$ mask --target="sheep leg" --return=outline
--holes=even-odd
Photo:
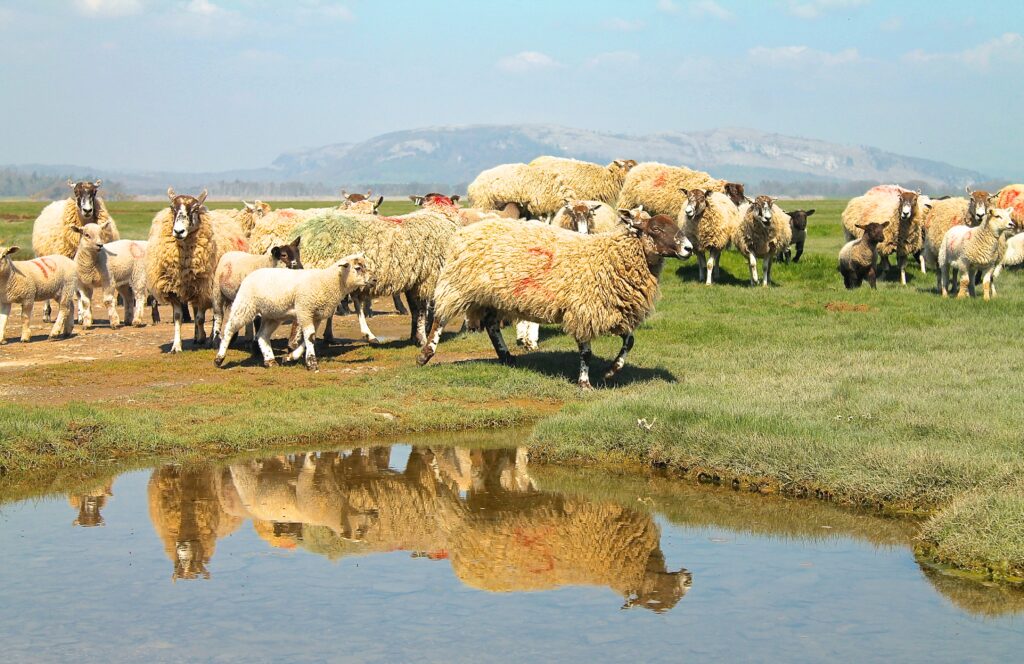
[[[901,285],[907,285],[906,277],[906,273],[907,255],[898,255],[897,259],[897,263],[900,273]]]
[[[49,335],[49,339],[52,340],[62,336],[66,337],[70,336],[74,322],[74,292],[64,293],[64,295],[58,303],[58,309],[57,316]]]
[[[415,343],[421,346],[427,342],[427,330],[430,323],[431,307],[428,301],[419,298],[407,293],[406,298],[409,303],[411,309],[415,301],[415,312],[414,316],[415,322]]]
[[[939,268],[940,276],[941,294],[943,298],[949,298],[949,284],[951,276],[951,267],[948,265],[940,265]]]
[[[264,320],[257,335],[257,344],[262,354],[265,367],[269,368],[277,365],[270,342],[270,338],[279,325],[280,321],[272,321]]]
[[[720,278],[720,262],[721,250],[712,247],[708,252],[709,255],[707,268],[708,278],[707,284],[709,285]]]
[[[302,332],[304,341],[306,364],[306,368],[313,372],[319,372],[317,357],[316,357],[314,344],[316,328],[316,323],[312,320],[308,320],[302,327]]]
[[[869,281],[869,284],[872,289],[877,289],[877,271],[875,265],[872,265],[869,269],[867,273],[867,277]],[[862,280],[861,278],[858,278],[857,287],[860,287]]]
[[[189,303],[184,303],[183,308],[182,319],[184,323],[189,323],[193,322],[193,318],[191,313],[189,309]]]
[[[705,268],[705,285],[712,285],[714,281],[716,266],[716,258],[714,250],[709,250]]]
[[[986,270],[983,274],[983,299],[987,301],[991,299],[994,295],[992,285],[992,270]]]
[[[10,312],[12,307],[10,303],[0,303],[0,345],[4,345],[7,343],[6,338],[6,327]]]
[[[107,310],[109,327],[113,329],[119,327],[121,323],[119,316],[116,309],[116,296],[114,291],[109,287],[104,290],[103,301]]]
[[[589,379],[589,365],[592,355],[591,346],[589,342],[578,342],[579,352],[579,369],[578,386],[584,390],[591,390],[592,386]]]
[[[366,321],[366,317],[370,304],[370,298],[367,296],[361,296],[353,295],[353,301],[357,312],[360,331],[364,339],[371,344],[376,344],[380,343],[380,339],[375,336],[369,328]]]
[[[338,306],[337,311],[338,315],[343,315],[347,314],[352,313],[351,302],[352,304],[352,299],[350,295],[346,295],[341,301]]]
[[[927,274],[927,267],[926,262],[923,251],[919,251],[914,254],[917,260],[922,274]]]
[[[171,301],[174,330],[172,345],[170,351],[172,353],[178,353],[182,352],[181,332],[181,328],[183,316],[183,307],[181,302],[175,299]]]
[[[194,326],[193,349],[199,348],[206,345],[208,340],[205,328],[206,307],[199,305],[194,305]]]
[[[996,280],[999,275],[1001,270],[1002,264],[1000,263],[990,270],[990,280],[991,297],[995,298],[997,294],[996,289]]]
[[[770,287],[770,276],[772,264],[773,256],[769,251],[769,254],[765,257],[763,265],[764,274],[763,285],[765,287]]]
[[[801,242],[796,243],[796,250],[795,254],[792,259],[792,263],[798,263],[802,255],[804,248],[804,241],[799,241]],[[787,249],[787,256],[789,252]]]
[[[703,251],[695,251],[697,259],[698,273],[698,278],[699,282],[705,282],[707,278],[706,273],[706,267],[705,256]]]
[[[52,318],[51,313],[51,303],[49,299],[44,303],[43,312],[43,323],[50,323]]]
[[[92,307],[91,299],[93,290],[90,288],[80,288],[78,292],[79,309],[79,319],[81,324],[85,329],[89,329],[93,326]]]
[[[22,302],[21,310],[22,316],[22,328],[20,340],[22,342],[29,342],[31,338],[31,329],[30,324],[34,302],[34,301],[30,299]]]
[[[501,334],[500,323],[497,317],[497,312],[492,309],[487,312],[483,318],[482,321],[498,357],[500,363],[507,366],[514,366],[515,362]]]
[[[961,270],[959,277],[959,290],[957,294],[957,299],[969,297],[974,295],[973,276],[969,270]]]
[[[623,343],[620,351],[613,362],[611,366],[604,376],[606,381],[616,375],[624,366],[626,359],[634,344],[634,336],[631,332],[621,336]]]
[[[436,352],[437,346],[440,340],[446,321],[435,318],[432,324],[428,337],[428,342],[422,347],[421,352],[417,359],[417,365],[422,366],[429,362]]]
[[[397,293],[392,296],[393,298],[393,303],[397,314],[401,315],[405,315],[409,313],[409,312],[403,304],[400,293]],[[406,297],[408,300],[409,296],[407,292]],[[412,303],[410,302],[410,307],[412,307]]]
[[[409,304],[410,318],[410,340],[415,343],[421,346],[426,342],[425,336],[426,336],[424,327],[425,321],[420,321],[421,308],[418,301],[414,296],[407,294],[406,297]]]
[[[758,285],[758,278],[756,256],[752,253],[748,253],[748,264],[750,272],[750,278],[752,287]]]

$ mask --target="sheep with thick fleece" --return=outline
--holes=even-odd
[[[21,342],[29,342],[31,337],[30,323],[34,302],[56,300],[59,304],[58,315],[49,335],[50,340],[61,336],[70,336],[74,322],[74,303],[77,284],[75,265],[71,259],[60,255],[44,256],[25,261],[13,261],[10,256],[20,250],[18,246],[0,247],[0,344],[6,343],[6,326],[12,304],[17,303],[21,305],[22,321]]]
[[[90,224],[80,227],[75,227],[73,231],[80,235],[79,245],[74,257],[78,282],[77,287],[79,308],[79,319],[84,329],[89,329],[93,326],[92,307],[92,297],[95,290],[100,289],[108,315],[108,323],[111,328],[117,328],[121,324],[116,309],[116,299],[103,266],[103,251],[104,245],[103,236],[107,222],[101,224]]]
[[[678,223],[684,234],[691,243],[697,256],[699,280],[710,286],[719,272],[719,261],[721,254],[729,245],[741,221],[741,212],[725,194],[704,189],[682,189],[683,204],[674,216],[678,216]]]
[[[271,211],[271,206],[267,203],[256,199],[253,203],[249,203],[243,200],[241,209],[224,209],[211,211],[211,215],[215,217],[227,217],[232,219],[240,225],[247,239],[249,237],[257,221]]]
[[[726,181],[714,178],[703,172],[655,162],[644,162],[632,167],[625,178],[616,207],[622,209],[632,209],[642,205],[645,211],[653,215],[662,214],[676,217],[686,202],[686,194],[682,191],[694,189],[725,192]]]
[[[79,235],[73,230],[89,223],[99,223],[110,222],[103,234],[103,241],[111,241],[119,239],[118,229],[108,212],[103,199],[97,195],[102,180],[75,182],[68,180],[67,185],[73,189],[73,195],[64,200],[54,202],[45,207],[36,219],[33,226],[32,243],[33,250],[37,256],[60,255],[73,258],[79,243]]]
[[[342,258],[327,268],[306,270],[287,270],[275,268],[262,268],[253,272],[243,280],[231,309],[215,361],[215,366],[221,366],[231,340],[237,331],[251,324],[258,315],[261,319],[257,341],[267,368],[276,364],[270,342],[274,330],[283,322],[292,320],[301,328],[303,340],[288,357],[292,361],[297,361],[304,353],[307,369],[318,372],[318,367],[314,346],[315,331],[318,324],[333,315],[343,297],[355,289],[373,283],[362,254],[355,254]]]
[[[992,276],[1003,257],[1004,247],[1001,242],[1005,234],[1016,232],[1016,227],[1009,208],[990,208],[983,221],[978,227],[954,226],[944,235],[939,254],[938,266],[941,276],[941,291],[943,297],[948,297],[949,283],[952,269],[956,269],[959,274],[959,298],[974,296],[974,283],[976,274],[981,270],[983,277],[983,296],[986,301],[992,297],[991,288]]]
[[[377,210],[383,201],[383,195],[377,199],[364,198],[358,201],[351,201],[346,196],[338,206],[301,209],[287,208],[271,211],[257,220],[250,235],[250,252],[258,254],[266,253],[271,247],[289,243],[294,237],[294,231],[301,224],[314,216],[332,211],[343,210],[358,213],[377,214]]]
[[[299,248],[300,240],[296,239],[291,243],[272,247],[266,254],[255,254],[239,251],[228,251],[219,260],[214,279],[215,289],[213,304],[215,320],[224,322],[225,316],[234,300],[243,280],[254,271],[263,268],[281,267],[291,269],[302,269]],[[220,336],[220,329],[215,328],[213,332],[215,339]]]
[[[572,189],[579,199],[600,201],[610,206],[615,206],[627,174],[638,163],[634,160],[614,160],[606,166],[580,160],[549,156],[541,156],[528,163],[531,169],[538,169],[542,172],[551,172],[560,175],[565,185]]]
[[[511,202],[532,218],[549,218],[554,215],[567,199],[580,198],[558,172],[541,168],[531,168],[529,164],[516,163],[501,165],[481,172],[467,188],[468,197],[472,206],[487,210],[504,210]]]
[[[605,377],[611,379],[622,367],[634,341],[633,332],[653,309],[658,293],[657,272],[665,256],[688,257],[692,248],[670,216],[650,217],[642,213],[630,217],[629,225],[618,232],[584,235],[544,225],[492,220],[465,227],[455,235],[435,290],[435,316],[428,341],[417,360],[421,366],[432,359],[446,323],[461,314],[482,322],[503,365],[514,361],[502,338],[499,323],[502,318],[528,320],[540,323],[560,323],[564,331],[578,342],[580,366],[578,385],[590,389],[589,366],[592,339],[609,332],[622,336],[623,346]]]
[[[771,267],[774,258],[790,245],[792,234],[790,218],[769,196],[760,195],[746,209],[739,226],[735,229],[732,240],[737,249],[747,260],[749,265],[751,284],[756,286],[758,282],[757,269],[757,259],[763,259],[763,278],[762,285],[766,287],[770,286]]]
[[[148,242],[136,240],[120,240],[104,243],[100,256],[100,267],[105,279],[106,288],[111,288],[120,295],[124,303],[124,322],[135,327],[144,327],[143,317],[148,293],[146,271],[146,254],[148,250]],[[152,309],[153,323],[158,322],[157,306],[154,302]]]
[[[906,285],[906,259],[922,249],[922,230],[927,209],[931,207],[931,201],[920,193],[899,188],[893,189],[885,187],[851,199],[841,215],[844,232],[847,241],[861,237],[861,225],[873,222],[889,221],[885,238],[878,248],[880,260],[879,273],[884,275],[888,267],[888,255],[895,252],[900,272],[901,284]]]
[[[371,287],[358,289],[352,296],[358,313],[360,329],[364,337],[373,344],[379,342],[366,323],[366,309],[371,298],[404,293],[412,311],[411,340],[421,344],[425,342],[427,306],[432,297],[450,239],[461,226],[457,198],[435,193],[411,197],[422,209],[397,217],[380,216],[334,211],[314,216],[295,229],[292,237],[301,237],[304,262],[311,267],[321,267],[331,263],[341,256],[359,252],[364,253],[376,283]]]
[[[922,259],[926,268],[931,267],[935,270],[938,266],[938,256],[943,238],[948,230],[955,226],[961,225],[973,227],[979,225],[986,215],[989,207],[995,200],[985,191],[972,191],[968,189],[969,198],[957,197],[933,201],[924,221],[924,237],[922,251]],[[936,270],[936,292],[941,292],[941,274]]]
[[[247,243],[238,224],[229,218],[221,217],[214,222],[204,205],[207,194],[206,189],[197,197],[176,194],[172,188],[168,188],[170,206],[156,213],[151,225],[146,256],[147,283],[157,300],[169,302],[173,307],[174,334],[170,351],[174,353],[182,352],[181,327],[183,306],[193,305],[195,312],[193,345],[197,347],[206,341],[205,311],[213,306],[215,272],[221,256],[228,251],[247,248]],[[214,327],[219,327],[215,318]]]
[[[1011,215],[1018,229],[1024,228],[1024,184],[1011,184],[1004,187],[997,192],[994,203],[995,207],[1008,208],[1011,210]]]

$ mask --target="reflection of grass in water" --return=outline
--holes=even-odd
[[[596,469],[574,470],[556,466],[545,465],[531,467],[531,475],[543,491],[557,491],[590,499],[612,501],[639,509],[655,510],[677,525],[726,528],[738,532],[785,539],[808,539],[821,540],[844,536],[854,537],[885,546],[909,546],[918,527],[916,519],[892,518],[868,512],[843,508],[820,501],[758,495],[712,486],[698,486],[666,478],[637,475],[622,475]]]
[[[994,617],[1002,615],[1024,613],[1024,589],[1003,584],[988,583],[982,584],[973,578],[961,578],[953,571],[937,569],[926,561],[922,561],[922,571],[934,588],[959,608],[973,614]]]

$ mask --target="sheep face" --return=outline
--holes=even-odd
[[[564,208],[566,213],[571,221],[574,230],[582,234],[588,234],[593,220],[593,214],[601,207],[598,205],[589,205],[583,202],[574,202],[566,201]]]
[[[990,200],[992,197],[988,192],[980,190],[974,192],[968,187],[966,190],[969,196],[968,209],[968,217],[970,222],[974,225],[979,225],[984,219],[990,206]]]
[[[708,190],[693,189],[689,190],[682,188],[679,190],[687,197],[687,201],[684,206],[684,212],[688,220],[696,220],[702,217],[707,206],[707,200],[710,196],[712,192]]]
[[[207,211],[204,205],[208,192],[204,189],[198,198],[187,195],[177,195],[171,187],[167,192],[173,217],[172,234],[176,240],[181,241],[185,240],[189,234],[199,226],[201,215]]]
[[[990,230],[998,235],[1005,233],[1015,233],[1017,229],[1016,225],[1012,218],[1010,208],[989,208],[986,217],[986,222]]]
[[[609,171],[620,175],[624,177],[631,169],[637,165],[637,161],[632,159],[616,159],[608,167]]]
[[[754,220],[760,222],[766,227],[770,227],[773,220],[773,207],[774,201],[770,196],[762,195],[757,197],[751,207]]]
[[[300,257],[299,245],[301,240],[301,236],[289,244],[276,246],[271,249],[271,254],[278,260],[288,269],[303,269]]]
[[[101,225],[93,223],[85,225],[81,227],[74,227],[72,230],[80,235],[79,247],[86,250],[91,249],[100,250],[104,246],[103,233],[109,226],[110,222],[108,221]]]
[[[17,246],[6,247],[0,244],[0,278],[6,278],[11,269],[10,256],[21,249]]]
[[[866,224],[856,224],[856,227],[863,231],[863,237],[870,245],[876,245],[884,240],[884,229],[889,225],[888,221],[881,223],[873,222]]]
[[[802,232],[806,230],[809,217],[815,213],[815,209],[811,209],[806,211],[802,210],[796,210],[788,212],[791,220],[791,228],[793,232]]]
[[[339,278],[343,288],[346,292],[366,286],[372,286],[376,283],[376,279],[372,277],[369,270],[365,259],[362,253],[358,253],[344,257],[334,264],[339,270]]]
[[[249,203],[242,201],[245,208],[253,214],[254,220],[262,219],[271,209],[271,206],[267,203],[259,200],[255,200],[254,203]]]
[[[917,204],[920,192],[914,191],[900,191],[899,212],[900,222],[909,222],[913,215]]]
[[[725,184],[724,188],[724,192],[737,207],[748,201],[745,195],[745,189],[743,184],[730,182]]]
[[[622,219],[641,236],[644,242],[645,250],[648,254],[685,259],[692,255],[693,250],[692,243],[685,236],[674,220],[669,215],[658,215],[653,217],[641,211],[637,214],[631,214],[629,218]]]
[[[97,209],[96,200],[96,196],[102,180],[97,180],[93,182],[81,181],[77,183],[69,179],[67,182],[68,186],[72,188],[79,216],[83,221],[83,223],[88,223],[95,220]]]

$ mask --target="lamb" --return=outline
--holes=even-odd
[[[657,272],[665,256],[689,257],[693,247],[669,216],[630,215],[628,227],[613,233],[583,235],[548,226],[493,220],[463,228],[455,235],[435,291],[435,316],[428,340],[417,359],[422,366],[434,356],[445,324],[460,313],[483,323],[501,363],[511,365],[514,361],[500,334],[499,319],[504,318],[561,324],[564,331],[578,342],[580,366],[578,386],[590,390],[589,367],[592,340],[605,332],[621,335],[623,346],[604,378],[609,379],[621,370],[634,341],[633,332],[653,309],[658,293]]]
[[[78,248],[79,237],[73,229],[89,223],[101,223],[110,221],[103,235],[104,242],[120,239],[117,227],[107,210],[104,202],[97,194],[103,180],[75,182],[69,179],[66,184],[73,189],[73,195],[65,200],[52,203],[45,207],[36,219],[33,226],[32,243],[33,250],[38,257],[54,254],[72,258]]]
[[[891,222],[886,229],[886,237],[878,247],[880,259],[879,273],[884,276],[888,266],[888,254],[896,253],[902,286],[906,284],[906,260],[922,248],[922,228],[927,209],[931,207],[931,201],[918,192],[901,189],[896,190],[882,189],[852,199],[842,213],[842,221],[847,241],[860,237],[862,224],[881,219],[887,219]]]
[[[535,218],[552,217],[562,205],[564,200],[579,198],[559,173],[539,168],[531,168],[529,164],[516,163],[501,165],[481,172],[467,188],[469,199],[472,206],[486,210],[503,210],[511,203],[516,205],[520,212],[519,216],[529,216]]]
[[[784,248],[780,257],[784,262],[789,263],[791,259],[793,263],[798,263],[802,255],[807,234],[806,231],[809,217],[815,213],[815,209],[808,210],[798,210],[786,211],[790,218],[791,238],[790,244]],[[791,250],[792,245],[796,247],[796,251],[795,256]]]
[[[93,327],[92,304],[92,297],[95,289],[99,288],[103,294],[103,302],[107,310],[109,326],[113,329],[121,325],[116,309],[116,299],[104,266],[103,250],[104,246],[103,235],[107,230],[108,221],[101,224],[90,224],[80,227],[74,227],[72,231],[80,235],[80,241],[74,260],[76,266],[78,299],[80,309],[79,316],[82,326],[86,329]]]
[[[990,207],[983,222],[977,227],[955,226],[944,234],[939,253],[938,268],[941,275],[941,291],[943,297],[948,297],[948,289],[951,270],[956,269],[959,274],[959,286],[958,299],[974,295],[975,274],[982,271],[983,291],[984,300],[992,298],[991,285],[993,273],[1003,257],[1002,237],[1008,232],[1015,233],[1017,228],[1009,208],[994,208]]]
[[[412,311],[411,338],[415,343],[425,343],[427,307],[443,263],[450,239],[461,226],[456,196],[449,197],[438,193],[430,193],[425,196],[409,197],[423,209],[397,217],[380,216],[334,211],[314,216],[295,229],[292,237],[301,237],[304,257],[309,266],[322,267],[330,264],[340,256],[363,251],[376,280],[372,287],[358,290],[351,296],[356,305],[360,329],[365,339],[372,343],[380,342],[366,324],[366,312],[370,298],[404,293]]]
[[[995,282],[1004,267],[1015,267],[1024,264],[1024,233],[1019,233],[1014,235],[1006,240],[1006,248],[1001,261],[996,267],[992,277],[993,284],[992,289],[993,295],[995,295]]]
[[[244,279],[255,270],[263,268],[282,267],[292,269],[302,269],[299,247],[300,240],[296,239],[291,243],[272,247],[269,252],[259,255],[238,251],[229,251],[221,256],[215,273],[213,306],[215,318],[223,321],[233,302]],[[213,329],[215,340],[220,334],[220,329]]]
[[[747,206],[741,222],[734,230],[732,241],[740,253],[747,258],[749,264],[751,284],[756,286],[758,282],[757,269],[757,258],[763,259],[763,287],[769,287],[773,258],[791,244],[792,234],[789,216],[768,196],[762,195],[756,197],[753,203]]]
[[[645,211],[653,215],[662,214],[676,217],[686,202],[686,196],[682,191],[694,189],[726,192],[727,185],[732,184],[729,188],[729,194],[737,207],[745,199],[742,186],[714,178],[704,172],[652,162],[644,162],[633,167],[626,175],[617,204],[618,209],[632,209],[642,205]]]
[[[552,225],[568,230],[573,230],[584,234],[609,232],[618,229],[622,225],[619,212],[609,204],[596,200],[580,200],[572,201],[566,200],[551,221]]]
[[[725,194],[703,189],[681,189],[683,204],[674,216],[678,215],[678,224],[693,247],[697,257],[699,279],[709,286],[719,273],[718,262],[721,254],[728,246],[742,219],[739,210]]]
[[[922,250],[922,257],[925,267],[938,268],[938,257],[944,235],[947,231],[955,226],[961,225],[973,227],[979,225],[984,218],[994,198],[985,191],[972,191],[967,187],[968,198],[960,197],[934,201],[925,218],[924,225],[924,238]],[[936,291],[941,293],[941,274],[936,270]]]
[[[616,204],[626,175],[638,163],[631,159],[626,160],[618,159],[613,161],[606,166],[579,160],[548,156],[541,156],[528,163],[531,169],[560,174],[565,185],[573,190],[579,199],[600,201],[612,207]]]
[[[21,305],[22,321],[21,342],[29,342],[31,337],[30,323],[34,302],[56,300],[59,304],[57,318],[48,336],[51,340],[61,336],[70,336],[74,322],[74,302],[77,285],[77,277],[74,263],[70,258],[60,255],[43,256],[27,261],[13,261],[10,256],[20,250],[18,246],[0,247],[0,344],[6,343],[6,326],[12,304],[17,303]]]
[[[223,217],[214,222],[204,205],[207,194],[206,189],[197,197],[176,194],[172,187],[167,192],[171,205],[156,214],[151,225],[146,261],[147,284],[157,300],[170,302],[173,309],[174,332],[170,353],[181,353],[181,327],[183,306],[193,305],[195,313],[193,346],[197,347],[207,341],[205,329],[205,311],[213,305],[215,271],[222,255],[232,249],[246,248],[247,244],[239,226],[231,220]],[[220,327],[215,316],[214,329]]]
[[[105,278],[105,288],[111,288],[119,294],[124,302],[124,322],[135,327],[145,326],[142,317],[148,293],[146,271],[146,257],[149,242],[133,240],[119,240],[104,243],[100,256],[100,266]],[[152,319],[155,324],[160,319],[155,302],[152,307]]]
[[[241,226],[246,238],[249,238],[254,227],[258,220],[262,218],[271,211],[271,206],[267,203],[257,200],[253,204],[242,200],[243,208],[239,209],[228,209],[212,211],[211,214],[218,216],[225,216],[231,218]]]
[[[839,254],[839,270],[843,277],[845,288],[850,289],[859,288],[866,277],[872,289],[876,289],[876,266],[879,243],[884,241],[886,226],[892,222],[887,221],[882,223],[874,222],[857,225],[862,232],[860,239],[848,241],[842,248]]]
[[[335,312],[343,296],[358,288],[374,284],[367,268],[367,262],[361,254],[353,254],[342,258],[325,269],[291,270],[264,268],[256,270],[243,280],[231,309],[215,361],[216,366],[221,366],[232,337],[243,327],[252,323],[257,316],[262,317],[257,342],[263,355],[264,366],[270,367],[276,364],[270,340],[275,329],[285,320],[293,320],[301,329],[303,340],[287,358],[296,362],[304,353],[307,370],[318,371],[314,342],[316,326]]]

